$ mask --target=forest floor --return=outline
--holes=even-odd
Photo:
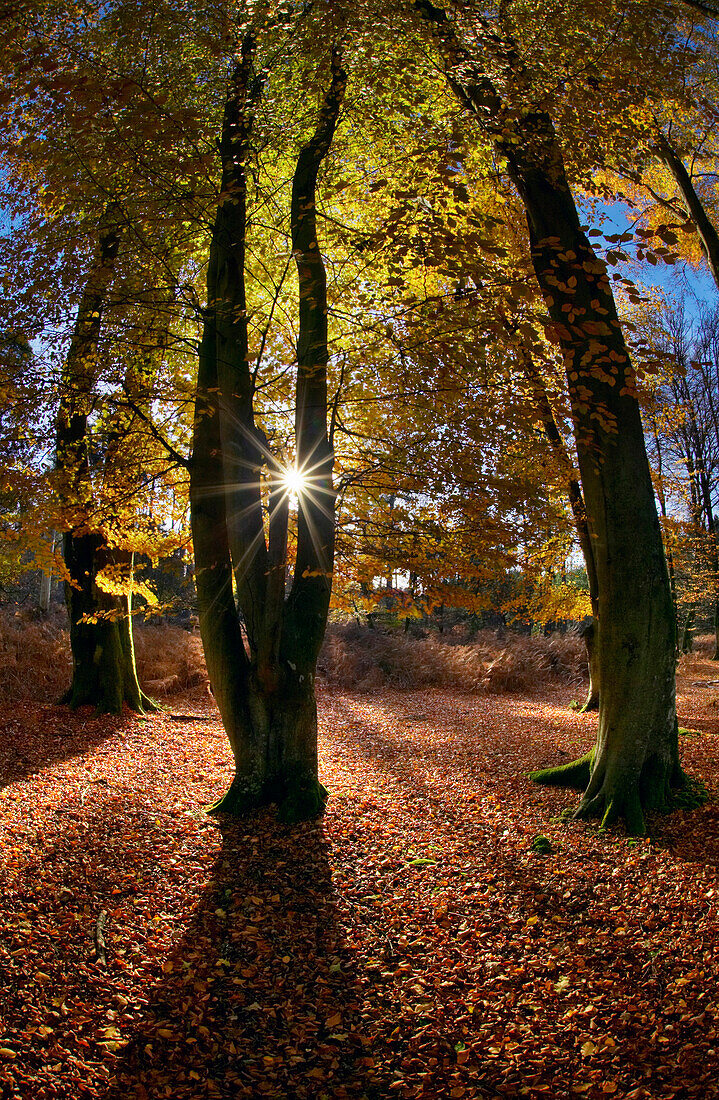
[[[210,697],[172,699],[172,710],[147,718],[106,718],[28,702],[6,709],[0,739],[0,862],[3,894],[0,927],[0,1095],[5,1098],[323,1098],[618,1097],[719,1097],[719,800],[719,686],[717,665],[695,657],[681,675],[679,707],[684,765],[706,782],[714,797],[704,808],[656,818],[646,842],[556,818],[575,795],[530,784],[527,770],[569,759],[592,744],[596,719],[569,711],[570,689],[554,687],[535,695],[462,695],[433,690],[363,696],[325,692],[320,699],[322,777],[332,792],[325,819],[289,829],[267,812],[240,823],[207,818],[201,807],[221,794],[232,777],[228,745]],[[538,833],[551,839],[552,854],[535,855],[530,844]],[[99,919],[107,960],[97,958]]]

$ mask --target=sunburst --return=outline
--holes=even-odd
[[[280,477],[280,483],[291,500],[298,500],[308,491],[309,485],[309,479],[307,474],[295,466],[284,468]]]

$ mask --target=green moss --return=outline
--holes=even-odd
[[[545,855],[552,854],[554,850],[552,843],[546,836],[540,835],[536,835],[532,840],[530,844],[530,850],[537,855]]]
[[[241,781],[236,776],[228,790],[220,799],[206,807],[205,812],[209,815],[214,815],[222,813],[234,816],[240,817],[257,809],[268,801],[263,796],[263,791],[255,785]]]
[[[288,824],[292,824],[319,816],[324,812],[329,795],[327,788],[317,780],[304,780],[289,787],[278,807],[278,816],[280,821]]]
[[[668,810],[679,809],[692,809],[702,807],[709,799],[709,792],[703,781],[697,777],[686,775],[682,786],[671,790],[668,800]]]
[[[529,777],[532,781],[542,784],[563,787],[569,787],[581,791],[585,790],[589,782],[591,767],[594,756],[594,747],[589,752],[577,760],[564,764],[530,773]]]

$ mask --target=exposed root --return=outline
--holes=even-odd
[[[584,756],[567,764],[531,773],[530,778],[536,782],[563,787],[570,787],[584,791],[581,801],[570,817],[575,820],[599,819],[603,829],[623,820],[629,836],[644,836],[646,832],[645,813],[653,811],[666,811],[681,806],[699,805],[707,797],[699,783],[686,777],[677,763],[669,767],[657,754],[647,757],[639,777],[610,775],[604,763],[598,763],[594,770],[595,748]]]
[[[227,792],[217,801],[207,806],[205,811],[208,815],[225,814],[241,817],[269,803],[270,799],[266,794],[264,788],[253,785],[241,780],[236,776]]]
[[[592,763],[594,756],[594,747],[588,753],[576,760],[566,764],[536,771],[529,774],[529,778],[535,782],[545,785],[567,787],[582,791],[587,788],[590,777]]]
[[[279,804],[278,811],[278,816],[281,821],[290,824],[316,817],[324,813],[329,794],[328,790],[317,780],[307,780],[298,785],[292,787]]]
[[[162,708],[160,704],[142,691],[140,699],[141,705],[141,712],[150,713],[155,713],[160,712]]]
[[[278,779],[258,785],[235,778],[228,791],[216,802],[205,808],[208,815],[225,814],[240,817],[275,802],[278,804],[278,819],[288,825],[319,816],[324,812],[329,792],[317,779],[305,779],[297,782]]]
[[[600,817],[602,830],[608,828],[621,820],[625,822],[627,834],[631,836],[646,836],[646,827],[644,814],[638,792],[632,791],[623,796],[617,794],[607,795],[603,788],[598,794],[587,801],[583,799],[573,816],[578,820],[585,820]]]
[[[590,692],[584,704],[579,708],[578,713],[584,714],[586,713],[597,712],[599,709],[600,698],[598,692]]]

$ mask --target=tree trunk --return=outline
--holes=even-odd
[[[688,610],[684,625],[682,634],[681,649],[682,654],[687,654],[693,652],[693,630],[695,618],[695,607],[691,606]]]
[[[596,627],[597,619],[593,617],[578,630],[585,644],[589,677],[589,686],[587,698],[584,704],[580,709],[580,713],[585,713],[597,711],[600,703],[599,680],[598,649],[596,642]]]
[[[599,813],[605,825],[622,816],[631,832],[644,832],[644,810],[666,806],[670,787],[680,782],[674,676],[675,627],[670,587],[631,365],[605,271],[581,229],[574,201],[564,176],[559,148],[549,118],[539,113],[521,121],[523,143],[506,149],[510,173],[526,205],[534,269],[563,352],[576,429],[579,464],[598,581],[598,624],[597,652],[601,683],[598,738],[588,784],[578,812],[582,817]],[[551,771],[534,775],[540,781],[551,781]]]
[[[316,233],[315,196],[318,171],[332,141],[346,81],[336,51],[332,56],[332,78],[313,138],[300,150],[293,181],[291,217],[292,243],[299,279],[299,327],[295,434],[297,465],[306,482],[299,494],[296,566],[289,595],[285,595],[289,501],[281,464],[273,457],[253,417],[254,380],[249,368],[245,279],[246,190],[245,171],[255,105],[262,87],[254,75],[255,35],[246,33],[225,107],[220,148],[223,172],[220,204],[213,229],[208,274],[208,302],[200,353],[190,492],[200,626],[211,684],[234,755],[236,772],[230,790],[211,809],[238,814],[277,801],[281,818],[290,822],[313,816],[323,810],[328,793],[318,779],[315,670],[328,615],[334,552],[333,450],[327,432],[327,302],[324,266]],[[261,471],[269,466],[268,527],[264,528]],[[245,626],[247,645],[245,649],[239,611]],[[238,606],[233,596],[233,572]]]
[[[569,502],[580,547],[585,563],[592,614],[591,621],[579,631],[585,642],[590,684],[587,698],[580,710],[581,714],[599,710],[599,669],[597,640],[599,623],[598,580],[594,549],[588,525],[587,514],[580,483],[556,422],[550,401],[542,377],[528,350],[522,346],[521,357],[525,374],[532,386],[535,400],[547,441],[565,479]]]
[[[675,628],[669,582],[631,365],[604,264],[593,252],[583,229],[566,179],[561,151],[549,116],[534,109],[522,116],[507,112],[494,86],[445,14],[425,0],[418,0],[417,9],[434,25],[451,87],[491,135],[525,206],[533,266],[551,321],[549,332],[562,348],[574,421],[582,488],[597,574],[599,632],[596,645],[601,681],[598,740],[591,754],[570,766],[533,773],[535,781],[587,787],[576,813],[580,817],[599,816],[606,825],[622,817],[631,833],[644,833],[644,811],[667,806],[671,787],[684,782],[679,764],[675,690]],[[522,79],[521,63],[511,40],[501,40],[502,64]]]
[[[65,534],[64,549],[65,563],[75,583],[66,583],[66,601],[68,610],[73,667],[72,683],[60,702],[75,708],[88,704],[95,706],[99,713],[121,713],[124,704],[141,713],[147,700],[140,688],[137,676],[131,627],[130,597],[117,597],[104,592],[97,586],[97,576],[113,557],[100,534]]]
[[[664,485],[663,462],[662,451],[656,418],[652,416],[652,433],[654,438],[657,458],[657,496],[660,505],[661,515],[666,522],[667,519],[666,495]],[[673,552],[669,529],[665,527],[665,549],[667,560],[671,596],[675,625],[675,647],[678,642],[678,609],[676,577]]]
[[[121,212],[114,204],[109,204],[100,223],[98,249],[80,305],[63,373],[63,385],[57,423],[57,486],[68,524],[63,536],[63,557],[70,577],[65,584],[73,662],[72,683],[61,700],[73,707],[91,703],[101,712],[120,713],[124,702],[134,709],[142,709],[141,696],[135,668],[133,647],[122,643],[128,627],[120,625],[129,612],[129,602],[110,597],[97,589],[96,574],[108,560],[102,536],[92,529],[93,494],[90,469],[88,419],[92,406],[97,367],[97,348],[108,289],[115,267],[122,233]]]
[[[56,533],[53,531],[49,539],[51,559],[47,569],[42,572],[41,576],[38,605],[42,614],[47,615],[50,609],[53,574],[53,568],[52,564],[56,548]]]
[[[696,228],[705,257],[716,286],[719,288],[719,234],[708,215],[701,199],[695,190],[691,177],[679,155],[664,134],[660,133],[657,145],[657,156],[673,175],[688,214]]]

